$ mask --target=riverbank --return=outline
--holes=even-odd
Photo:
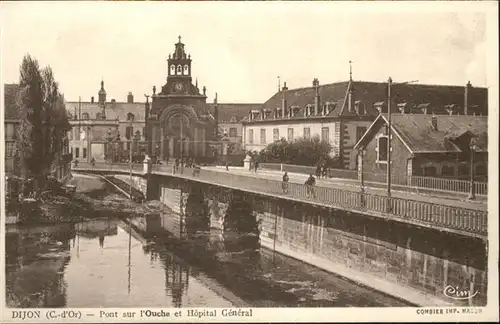
[[[45,225],[65,223],[74,223],[97,218],[108,217],[119,217],[122,213],[126,213],[134,215],[146,215],[159,212],[160,206],[159,202],[149,202],[146,204],[136,204],[128,201],[124,201],[122,197],[98,178],[79,175],[75,175],[69,182],[69,183],[77,186],[77,192],[70,196],[54,195],[48,197],[42,201],[26,203],[20,203],[18,206],[19,216],[17,219],[17,224],[22,225]]]

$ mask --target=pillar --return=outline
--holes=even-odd
[[[162,126],[160,136],[160,156],[163,161],[164,159],[164,131]]]

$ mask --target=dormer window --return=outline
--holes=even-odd
[[[179,65],[177,67],[177,75],[182,75],[182,67],[183,66]]]
[[[233,115],[230,119],[230,123],[236,123],[236,117],[234,116]]]
[[[428,103],[424,103],[422,104],[421,104],[417,106],[417,110],[423,113],[424,114],[426,114],[431,113],[430,108],[430,104]]]
[[[374,108],[380,113],[378,114],[382,113],[385,105],[385,102],[381,101],[383,102],[378,102],[374,103]]]
[[[311,104],[307,104],[309,105],[306,105],[304,114],[306,117],[311,115],[312,114],[313,106]]]
[[[365,115],[366,113],[366,111],[365,106],[363,102],[358,100],[359,101],[355,101],[355,109],[358,115]]]
[[[253,120],[258,116],[259,112],[258,110],[251,110],[250,113],[250,120]]]
[[[404,103],[398,103],[397,106],[400,113],[403,114],[407,112],[408,103],[406,102],[402,102]]]
[[[451,105],[445,105],[444,107],[446,111],[447,111],[449,115],[453,115],[458,110],[458,106],[454,104],[449,104]]]
[[[289,112],[289,117],[295,117],[296,111],[300,109],[300,107],[298,106],[291,106]]]

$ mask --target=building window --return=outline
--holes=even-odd
[[[359,141],[365,133],[367,129],[366,127],[356,127],[356,143],[359,142]]]
[[[254,134],[253,129],[249,129],[248,143],[251,144],[253,144],[253,142],[254,138],[253,140]]]
[[[188,65],[184,65],[184,75],[188,75],[189,74],[189,70]]]
[[[274,128],[273,131],[273,141],[278,141],[279,139],[279,130],[278,128]]]
[[[358,115],[365,115],[366,113],[365,107],[364,103],[360,101],[356,101],[355,104],[355,109]]]
[[[75,148],[75,158],[79,158],[79,148],[77,148],[79,147]]]
[[[87,156],[87,149],[85,148],[83,148],[83,153],[82,151],[83,155],[82,158],[84,158],[84,160]]]
[[[388,144],[388,140],[387,136],[383,135],[385,136],[380,136],[377,141],[377,162],[387,162]]]
[[[5,133],[5,139],[15,139],[16,132],[15,131],[15,125],[13,124],[6,124]]]
[[[182,75],[182,67],[183,66],[179,65],[177,67],[177,73],[178,75]]]
[[[293,141],[294,135],[294,129],[292,128],[288,128],[288,141],[291,142]]]
[[[88,120],[89,118],[89,114],[87,113],[83,113],[82,116],[83,121],[84,120]]]
[[[15,143],[13,142],[7,142],[6,145],[6,157],[11,157],[15,156]]]
[[[304,127],[303,134],[305,135],[303,135],[305,139],[310,139],[310,128],[308,127]]]
[[[266,131],[265,129],[261,129],[260,132],[260,144],[266,144]]]
[[[237,121],[237,120],[235,116],[232,116],[230,119],[230,123],[236,123]]]
[[[146,127],[143,127],[142,129],[142,133],[143,137],[146,137]]]
[[[170,75],[175,75],[175,65],[171,65],[170,70]]]
[[[237,132],[237,128],[233,127],[229,128],[229,137],[236,137],[238,136]]]
[[[134,121],[135,116],[133,115],[135,114],[129,113],[127,115],[127,121]]]
[[[126,127],[126,139],[130,140],[132,138],[133,134],[133,127],[129,126],[130,127]]]
[[[322,127],[321,132],[321,140],[327,142],[329,142],[329,127]]]
[[[101,113],[97,112],[99,113],[96,113],[96,118],[97,120],[101,120],[102,118]]]

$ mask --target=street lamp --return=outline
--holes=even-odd
[[[138,129],[135,133],[135,139],[134,137],[135,141],[136,151],[136,155],[139,155],[140,152],[139,147],[139,142],[141,138],[141,134],[139,130]]]
[[[363,147],[361,147],[358,152],[359,156],[358,161],[360,177],[360,179],[361,185],[360,183],[361,191],[361,205],[364,206],[364,196],[365,192],[364,175],[364,157],[366,154],[366,149]]]
[[[477,149],[476,142],[475,138],[471,138],[469,145],[470,151],[470,190],[469,194],[468,199],[473,200],[475,199],[475,182],[474,184],[475,172],[474,164],[475,162],[475,152]]]

